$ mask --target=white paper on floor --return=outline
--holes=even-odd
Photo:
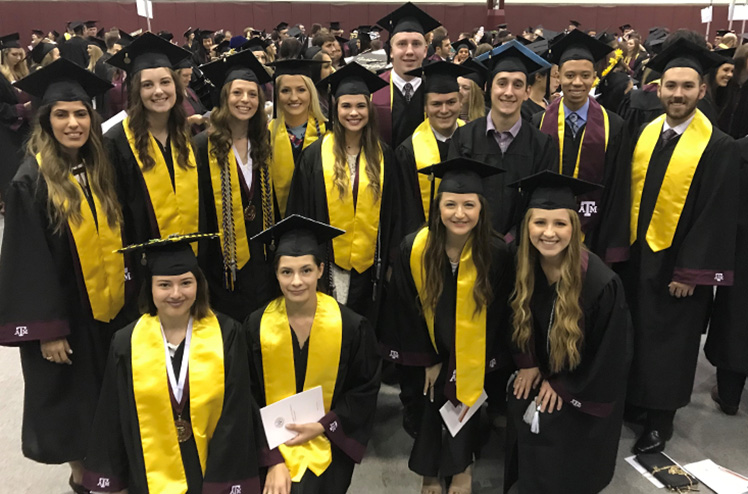
[[[710,459],[700,461],[684,465],[684,469],[693,475],[701,482],[718,494],[745,494],[748,490],[748,477],[740,474],[716,464]]]
[[[658,488],[662,488],[665,486],[659,481],[641,465],[636,461],[635,455],[633,455],[624,459],[635,469],[640,473],[648,480],[654,485]]]

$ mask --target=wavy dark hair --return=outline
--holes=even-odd
[[[196,319],[201,319],[208,316],[211,311],[209,297],[208,283],[200,267],[190,271],[195,277],[197,281],[197,290],[196,299],[190,310],[191,315]],[[147,275],[141,288],[138,301],[141,314],[147,314],[154,316],[158,316],[158,310],[154,302],[152,289],[153,279],[153,275]]]
[[[366,167],[365,171],[369,180],[369,188],[372,192],[375,201],[381,196],[380,177],[380,163],[383,153],[379,138],[379,132],[375,108],[370,98],[367,98],[368,116],[368,122],[362,131],[361,142],[361,151],[366,159]],[[338,188],[341,200],[345,195],[349,187],[347,171],[348,166],[345,145],[345,130],[338,117],[338,100],[336,99],[331,115],[333,119],[333,129],[334,142],[333,151],[335,156],[334,173],[334,185]]]
[[[429,224],[429,232],[422,260],[425,267],[424,296],[421,302],[422,306],[434,312],[443,290],[443,278],[447,256],[445,251],[446,245],[447,229],[441,219],[440,206],[443,193],[438,193],[434,200],[434,205],[431,209]],[[472,232],[472,255],[477,273],[477,277],[473,290],[473,296],[478,308],[486,306],[493,300],[493,290],[489,278],[492,258],[491,253],[491,243],[498,235],[492,228],[488,206],[484,197],[478,193],[481,209],[477,223]]]
[[[27,145],[27,152],[34,157],[39,152],[44,165],[39,172],[47,184],[48,195],[47,202],[49,218],[55,232],[60,233],[69,220],[78,223],[83,219],[81,213],[81,197],[76,188],[76,184],[69,180],[69,174],[74,166],[79,164],[72,161],[54,136],[51,124],[51,114],[55,103],[40,106],[37,112],[35,124]],[[88,140],[79,150],[80,161],[84,163],[89,185],[92,191],[99,199],[108,223],[112,227],[122,223],[122,214],[115,187],[115,171],[108,158],[103,142],[101,130],[102,119],[89,103],[83,102],[90,118],[90,128]]]
[[[147,117],[148,111],[143,104],[140,96],[142,71],[128,78],[128,104],[127,111],[129,118],[129,126],[134,136],[138,156],[143,165],[143,171],[147,171],[153,168],[156,162],[149,152],[150,146],[150,137]],[[186,112],[183,106],[184,94],[184,88],[178,75],[171,68],[167,68],[175,86],[175,103],[170,112],[168,123],[169,135],[177,150],[178,154],[175,160],[176,164],[184,169],[190,168],[189,157],[189,150],[191,135]]]
[[[211,113],[211,128],[209,132],[209,139],[212,146],[212,153],[222,167],[228,166],[228,158],[233,142],[229,125],[231,116],[227,103],[232,83],[223,85],[220,94],[220,103]],[[248,121],[248,132],[247,136],[251,145],[250,154],[254,170],[269,164],[271,154],[270,135],[265,107],[265,96],[261,86],[257,85],[258,101],[257,109],[254,116]]]

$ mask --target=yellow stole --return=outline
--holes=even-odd
[[[692,180],[702,155],[711,137],[713,129],[712,124],[698,108],[694,118],[678,141],[667,168],[656,202],[650,223],[647,228],[646,241],[654,253],[670,247],[691,186]],[[661,134],[666,115],[661,115],[645,127],[636,145],[632,165],[631,195],[632,201],[630,232],[630,241],[632,245],[637,239],[638,223],[644,184],[651,157]]]
[[[461,252],[457,278],[456,315],[455,324],[456,380],[456,395],[458,400],[467,405],[472,406],[482,394],[485,375],[486,334],[486,317],[487,311],[485,306],[478,308],[473,295],[473,290],[477,277],[477,272],[472,256],[472,235]],[[424,261],[423,257],[429,233],[428,227],[424,227],[417,233],[411,250],[410,263],[411,272],[420,300],[424,300],[425,280]],[[423,306],[424,315],[433,347],[438,352],[435,339],[434,320],[435,315],[431,309]]]
[[[143,315],[135,325],[131,338],[133,388],[149,492],[164,494],[184,494],[188,489],[172,410],[166,365],[173,365],[166,360],[159,316]],[[190,421],[203,474],[205,470],[210,441],[222,412],[224,396],[224,358],[223,340],[220,325],[215,315],[211,312],[207,317],[193,322],[188,362]]]
[[[288,198],[295,165],[292,146],[287,132],[284,117],[282,115],[277,119],[270,122],[271,142],[273,146],[271,163],[270,167],[271,173],[271,178],[282,218],[285,217]],[[320,137],[317,132],[317,126],[320,125],[320,132],[324,132],[324,122],[318,122],[314,116],[310,114],[308,120],[302,149],[305,149]]]
[[[430,199],[431,183],[428,176],[417,172],[422,169],[442,161],[441,158],[436,138],[431,128],[429,121],[427,117],[416,129],[413,134],[412,139],[414,154],[416,162],[416,172],[418,179],[420,192],[425,216],[424,220],[428,220],[430,209]],[[441,179],[434,178],[434,189],[437,190]],[[458,127],[465,125],[464,121],[458,119],[457,122]]]
[[[143,171],[143,164],[140,159],[135,146],[135,138],[129,125],[129,117],[126,117],[122,124],[132,152],[140,168],[158,225],[160,238],[164,238],[172,234],[185,234],[199,231],[199,196],[198,173],[194,154],[191,145],[188,144],[189,158],[189,167],[186,171],[178,165],[178,150],[171,143],[171,151],[174,163],[174,188],[171,179],[167,166],[154,137],[149,132],[150,144],[149,154],[155,161],[155,166],[147,171]],[[197,242],[192,247],[197,254]]]
[[[97,224],[81,185],[77,181],[69,172],[67,179],[74,184],[81,203],[80,212],[83,219],[79,222],[68,219],[68,227],[73,237],[86,290],[94,319],[104,322],[109,322],[114,319],[124,305],[125,293],[125,277],[124,256],[115,252],[123,247],[120,226],[110,227],[99,199],[91,186],[90,191],[96,211]],[[37,153],[36,158],[39,168],[43,168],[41,153]],[[64,209],[68,206],[66,201],[54,200],[54,204],[61,204]]]
[[[346,270],[354,269],[359,273],[363,273],[374,264],[380,217],[381,196],[384,183],[384,170],[383,155],[379,165],[380,196],[375,201],[369,188],[369,179],[366,173],[366,161],[363,151],[360,155],[358,170],[358,193],[355,209],[352,192],[348,190],[342,199],[334,180],[334,167],[335,163],[334,146],[334,136],[328,133],[323,139],[321,150],[321,157],[330,225],[341,229],[346,232],[332,240],[335,264]],[[350,185],[350,171],[347,163],[344,164],[348,184]]]
[[[241,197],[241,186],[239,182],[236,159],[232,149],[228,154],[228,167],[230,175],[233,218],[237,266],[237,270],[243,268],[250,258],[250,253],[246,230],[243,207]],[[222,181],[221,167],[213,153],[210,139],[208,139],[208,155],[212,189],[217,218],[217,222],[223,253],[225,245],[226,237],[223,230],[223,215],[224,207],[221,187]]]
[[[308,390],[318,386],[322,387],[325,411],[329,413],[338,374],[342,341],[342,318],[340,308],[335,299],[317,291],[317,306],[308,342],[308,361],[305,375],[304,390]],[[285,299],[280,297],[269,303],[262,316],[260,327],[260,337],[266,404],[271,404],[296,394],[296,383],[291,330],[287,315]],[[279,445],[293,482],[299,482],[308,468],[319,477],[326,469],[332,461],[330,441],[323,434],[304,444],[296,446]]]

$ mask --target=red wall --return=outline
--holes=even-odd
[[[364,1],[347,4],[311,3],[301,1],[240,3],[222,2],[154,2],[153,32],[164,29],[172,32],[181,39],[181,34],[188,26],[212,29],[227,28],[238,35],[244,27],[269,28],[281,21],[305,24],[308,30],[312,22],[326,23],[337,20],[348,30],[360,24],[373,24],[398,4],[368,4]],[[629,23],[645,34],[651,26],[664,26],[674,29],[685,27],[704,32],[704,25],[700,24],[699,6],[638,6],[616,7],[523,6],[510,3],[505,4],[506,19],[512,31],[517,32],[524,26],[541,24],[553,30],[563,30],[569,17],[579,20],[584,28],[613,29],[620,24]],[[137,17],[135,3],[65,1],[0,1],[0,34],[18,31],[22,34],[22,41],[27,42],[31,28],[63,31],[66,22],[72,20],[99,19],[99,26],[116,26],[129,31],[147,27],[144,19]],[[452,35],[486,23],[488,10],[482,5],[454,5],[434,4],[423,7],[433,16],[443,22]],[[727,7],[715,7],[715,19],[726,19]],[[712,31],[728,24],[724,21],[713,24]]]

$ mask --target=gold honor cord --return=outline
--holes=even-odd
[[[189,156],[189,168],[185,170],[177,164],[178,150],[171,143],[171,151],[174,162],[174,188],[163,155],[159,150],[155,138],[149,133],[150,144],[149,153],[155,160],[155,166],[147,171],[143,171],[143,165],[136,150],[135,139],[129,124],[129,117],[126,117],[122,124],[132,152],[141,170],[143,176],[159,229],[159,236],[163,238],[173,234],[182,234],[199,231],[199,196],[198,173],[194,154],[191,145],[188,144]],[[192,247],[196,255],[198,247],[195,243]]]
[[[354,269],[359,273],[363,273],[374,264],[380,218],[381,197],[384,183],[384,165],[382,156],[379,166],[380,196],[375,201],[369,186],[369,179],[366,173],[366,161],[364,153],[360,153],[358,177],[359,183],[357,200],[355,209],[352,191],[348,190],[342,199],[334,182],[334,136],[328,133],[323,139],[321,147],[321,156],[330,225],[345,231],[346,233],[335,238],[332,241],[335,264],[346,270]],[[350,185],[350,168],[345,164],[348,185]]]
[[[272,152],[272,161],[270,166],[271,178],[282,218],[285,217],[289,193],[295,165],[292,146],[287,132],[284,118],[281,113],[277,121],[270,121],[269,126],[271,132]],[[302,149],[305,149],[319,138],[317,129],[320,124],[314,116],[310,114],[308,120]]]
[[[163,494],[184,494],[188,489],[171,402],[166,366],[172,364],[166,360],[159,316],[143,315],[136,324],[131,337],[131,354],[133,389],[149,492]],[[224,397],[224,362],[223,340],[220,325],[215,315],[211,312],[207,317],[194,321],[190,343],[188,371],[189,397],[182,397],[190,400],[190,422],[202,470],[205,473],[209,443],[221,415]]]
[[[472,256],[472,234],[462,251],[458,270],[455,327],[456,377],[456,394],[459,401],[469,406],[473,405],[483,393],[485,374],[486,334],[487,311],[485,305],[478,310],[472,291],[477,279],[477,272]],[[428,237],[429,229],[425,226],[416,236],[411,250],[410,263],[411,272],[420,300],[424,300],[425,276],[423,257]],[[438,353],[435,340],[434,317],[433,311],[423,307],[424,314],[432,344]]]
[[[339,368],[342,343],[342,318],[339,305],[332,297],[318,292],[316,310],[308,342],[308,359],[303,390],[308,390],[318,386],[322,387],[325,412],[330,411]],[[296,378],[291,331],[284,297],[279,297],[271,302],[264,311],[260,325],[260,337],[266,404],[271,404],[296,394]],[[293,481],[299,482],[308,468],[319,477],[326,470],[332,460],[330,443],[326,436],[321,435],[299,446],[279,446]]]
[[[241,197],[241,188],[237,169],[237,165],[233,150],[228,152],[228,166],[230,177],[233,216],[234,220],[234,233],[236,260],[236,269],[239,270],[244,267],[250,258],[250,251],[247,237],[244,213]],[[222,169],[212,151],[212,144],[208,141],[208,153],[212,190],[216,211],[218,228],[221,236],[222,252],[225,252],[225,244],[227,237],[224,232],[222,219],[224,208],[221,186],[222,180]]]
[[[413,134],[412,139],[413,149],[416,162],[416,172],[418,179],[420,192],[425,216],[424,220],[428,221],[430,210],[430,199],[431,183],[428,176],[417,172],[423,168],[442,162],[436,138],[431,128],[429,120],[425,119],[416,129]],[[434,189],[437,191],[440,183],[440,178],[434,178]],[[466,123],[458,118],[457,123],[458,127],[462,126]]]
[[[658,252],[671,246],[697,167],[711,137],[713,129],[712,124],[701,111],[697,109],[694,118],[678,141],[667,168],[646,234],[646,240],[653,252]],[[662,115],[645,127],[636,145],[632,165],[631,197],[632,201],[630,232],[630,241],[632,245],[636,240],[642,196],[647,172],[654,149],[660,137],[666,116]]]
[[[66,179],[73,183],[80,199],[82,221],[76,222],[72,218],[68,220],[68,226],[73,237],[83,279],[94,319],[104,322],[109,322],[115,318],[124,305],[125,295],[125,274],[124,257],[114,251],[123,248],[120,225],[110,226],[99,199],[92,186],[90,191],[98,220],[98,226],[81,186],[70,172]],[[62,204],[62,208],[67,208],[69,204],[58,199],[53,199],[53,204]],[[39,152],[36,159],[40,169],[44,167]]]

